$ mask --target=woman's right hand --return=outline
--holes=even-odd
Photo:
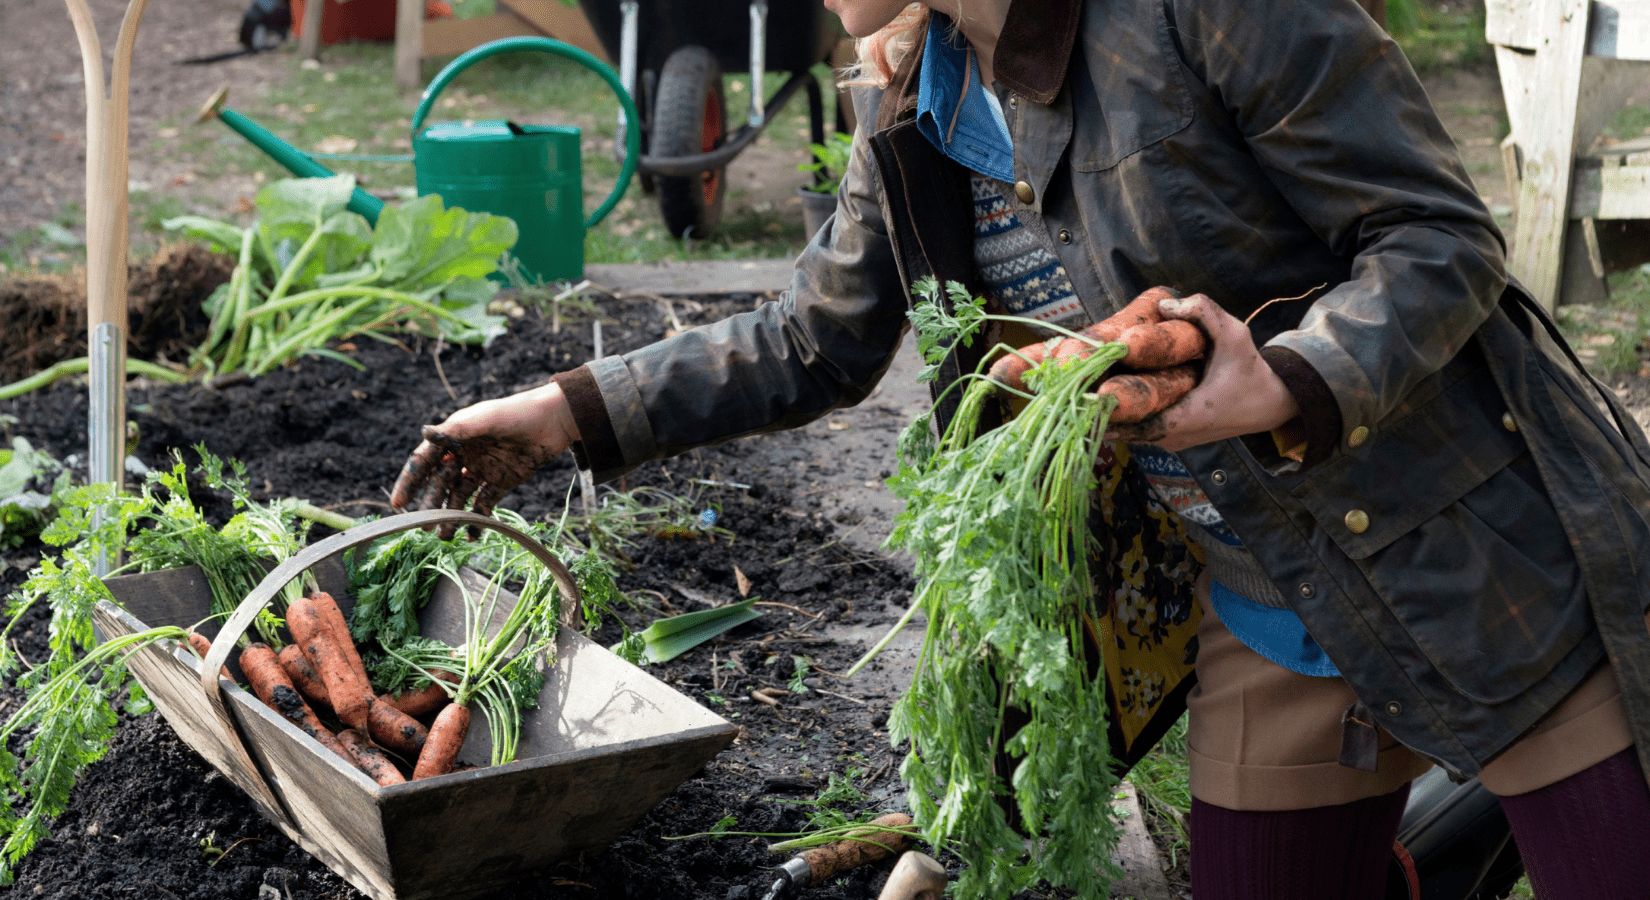
[[[404,465],[391,494],[390,504],[398,510],[439,508],[458,509],[469,507],[478,514],[489,515],[502,497],[580,438],[562,388],[553,382],[542,387],[472,405],[454,413],[438,426],[423,426],[422,440]],[[456,531],[456,524],[441,526],[441,538],[450,539]]]

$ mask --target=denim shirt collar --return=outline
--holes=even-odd
[[[973,170],[1002,181],[1013,181],[1013,147],[1001,111],[980,81],[979,70],[960,33],[952,43],[953,30],[949,18],[939,13],[932,13],[924,46],[917,100],[917,123],[919,131],[943,154]]]

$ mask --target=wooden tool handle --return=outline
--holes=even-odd
[[[942,900],[948,879],[945,870],[935,859],[921,852],[911,851],[901,856],[877,900]]]
[[[809,884],[818,884],[826,879],[864,864],[901,852],[910,841],[910,835],[901,831],[884,830],[911,825],[910,817],[901,813],[889,813],[874,819],[851,837],[804,851],[799,856],[807,862],[811,875]]]

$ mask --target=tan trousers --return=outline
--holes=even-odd
[[[1204,614],[1198,629],[1197,684],[1188,696],[1191,793],[1201,801],[1228,809],[1258,811],[1302,809],[1341,804],[1390,793],[1430,768],[1432,764],[1383,731],[1377,772],[1367,773],[1338,765],[1343,714],[1357,699],[1343,679],[1300,675],[1270,662],[1245,646],[1219,621],[1210,604],[1207,575],[1197,587]],[[1615,677],[1607,662],[1523,738],[1485,766],[1479,780],[1493,793],[1506,796],[1535,790],[1581,771],[1632,745]]]

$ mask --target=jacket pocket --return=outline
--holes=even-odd
[[[1432,667],[1463,695],[1478,703],[1493,704],[1517,697],[1551,671],[1586,634],[1589,622],[1580,571],[1561,523],[1514,421],[1503,418],[1505,405],[1487,369],[1479,362],[1434,397],[1373,435],[1358,458],[1342,456],[1295,491],[1321,528],[1359,567],[1372,588]]]
[[[1110,3],[1085,6],[1078,50],[1083,56],[1083,64],[1072,66],[1068,80],[1074,127],[1071,144],[1071,165],[1079,172],[1100,172],[1111,168],[1127,157],[1182,130],[1193,120],[1193,105],[1190,90],[1173,49],[1161,3]]]

